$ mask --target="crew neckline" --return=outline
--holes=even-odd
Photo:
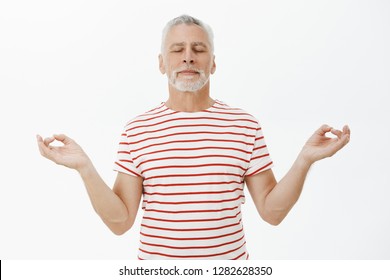
[[[220,103],[220,101],[216,99],[214,99],[214,103],[209,107],[203,110],[191,112],[184,111],[180,111],[174,110],[166,106],[166,101],[162,102],[163,107],[171,112],[187,114],[193,114],[209,112],[214,110],[215,108],[214,106],[218,103]]]

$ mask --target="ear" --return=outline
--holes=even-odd
[[[216,70],[215,55],[213,55],[213,60],[211,69],[210,73],[213,74],[214,74]]]
[[[158,58],[159,60],[159,69],[162,74],[165,74],[166,72],[164,63],[163,58],[163,57],[160,53]]]

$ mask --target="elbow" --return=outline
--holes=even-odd
[[[283,218],[269,218],[264,220],[269,224],[273,226],[278,226],[283,220]]]
[[[118,224],[126,222],[129,218],[129,216],[127,212],[125,211],[120,212],[122,213],[112,212],[99,211],[99,209],[95,209],[95,211],[102,220],[107,222],[111,224]]]
[[[261,217],[262,217],[264,221],[273,226],[277,226],[281,224],[281,223],[285,218],[287,216],[291,209],[291,207],[274,207],[276,206],[271,207],[271,205],[264,205],[264,206],[259,213],[261,212],[262,213]]]
[[[125,234],[129,229],[131,229],[134,223],[134,219],[127,218],[129,219],[125,220],[120,220],[114,219],[116,220],[111,220],[103,219],[104,222],[111,231],[113,233],[118,236]]]
[[[286,215],[282,213],[276,212],[268,212],[268,213],[261,215],[262,219],[269,224],[273,226],[277,226],[281,224],[281,223],[284,219]]]
[[[120,236],[126,233],[131,228],[133,224],[132,223],[130,224],[123,223],[121,224],[108,224],[106,223],[109,228],[115,235]]]
[[[110,228],[110,229],[115,235],[120,236],[124,234],[127,230],[118,229]]]

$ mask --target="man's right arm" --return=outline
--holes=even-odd
[[[64,135],[55,135],[44,140],[38,135],[37,140],[40,152],[43,156],[56,163],[74,169],[78,171],[84,183],[94,209],[111,231],[118,235],[124,233],[132,227],[137,214],[142,193],[142,178],[133,176],[118,172],[118,173],[113,189],[107,186],[96,170],[89,158],[78,144],[70,138]],[[65,145],[59,147],[49,145],[56,140],[61,142]]]

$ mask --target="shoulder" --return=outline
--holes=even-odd
[[[132,118],[126,122],[125,127],[127,129],[129,129],[135,126],[137,126],[143,123],[151,121],[156,118],[161,117],[167,110],[166,106],[162,101],[161,103],[149,110]]]
[[[223,114],[229,115],[233,117],[243,117],[253,122],[258,124],[259,122],[257,118],[255,116],[248,112],[244,109],[228,105],[228,104],[224,102],[219,100],[215,100],[215,102],[213,106],[213,109]]]

